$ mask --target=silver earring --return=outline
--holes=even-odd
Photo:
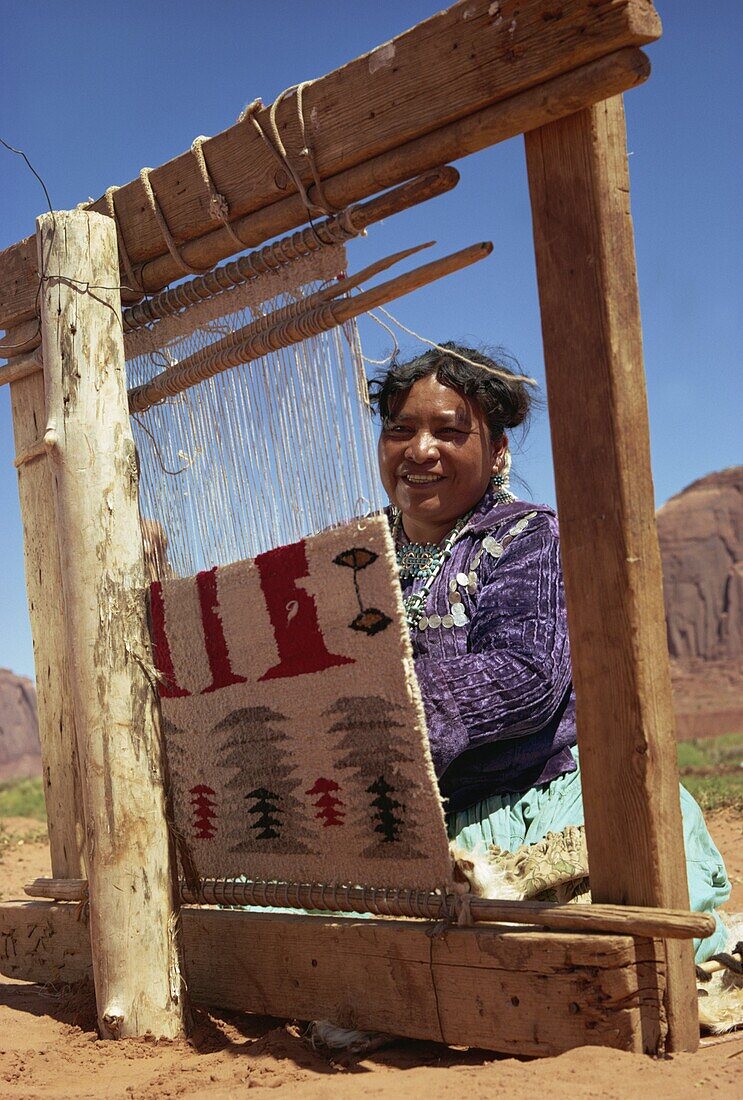
[[[510,451],[508,449],[503,452],[501,469],[493,475],[491,481],[495,491],[495,503],[508,503],[516,499],[510,490],[510,472],[512,463]]]

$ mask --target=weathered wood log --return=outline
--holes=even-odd
[[[234,366],[252,361],[269,353],[340,325],[350,319],[485,258],[492,250],[492,243],[481,242],[406,273],[353,297],[329,301],[297,313],[294,306],[280,309],[251,323],[156,375],[149,381],[129,391],[129,409],[132,414],[142,412],[158,401],[181,392],[202,381]]]
[[[103,1037],[176,1036],[183,1032],[184,995],[180,985],[170,841],[165,812],[158,708],[153,684],[144,594],[144,568],[137,502],[136,461],[126,402],[120,296],[115,288],[117,260],[115,229],[111,220],[93,212],[73,211],[47,214],[38,219],[39,250],[47,259],[49,274],[41,287],[40,306],[47,416],[45,438],[52,470],[72,694],[83,791],[91,897],[91,930],[99,1027]]]
[[[376,890],[356,887],[339,890],[318,884],[294,884],[228,881],[220,879],[204,881],[197,892],[181,882],[181,899],[185,904],[262,905],[346,913],[369,913],[439,920],[454,916],[458,901],[435,894],[423,894],[413,891]],[[686,939],[708,935],[716,928],[712,914],[603,904],[561,905],[546,902],[505,900],[466,897],[467,912],[474,922],[482,922],[533,925],[552,930],[592,933],[612,933],[659,938]],[[23,888],[29,897],[65,901],[85,901],[88,896],[87,880],[38,879]]]
[[[10,388],[19,496],[24,540],[24,560],[28,605],[33,642],[38,719],[43,771],[43,784],[48,826],[52,872],[54,876],[76,878],[84,873],[84,828],[74,718],[72,705],[59,548],[54,523],[49,521],[54,514],[54,496],[52,476],[45,453],[39,451],[38,444],[46,423],[46,414],[43,376],[38,372],[35,376],[18,376]],[[24,335],[11,330],[6,341],[10,344],[23,345]],[[18,360],[11,360],[9,366],[11,371]]]
[[[452,190],[458,183],[460,175],[452,166],[443,166],[409,181],[365,203],[348,206],[343,215],[320,221],[288,238],[282,238],[263,249],[245,254],[238,259],[144,301],[124,311],[123,320],[125,332],[179,312],[186,306],[230,290],[235,285],[252,280],[275,270],[277,266],[290,264],[294,258],[315,252],[325,244],[362,233],[373,224]]]
[[[420,922],[274,914],[185,908],[181,914],[189,992],[195,1001],[238,1011],[301,1019],[329,1018],[341,1026],[365,1028],[410,1037],[484,1048],[515,1055],[550,1056],[580,1045],[600,1045],[653,1054],[662,1053],[665,1029],[663,1014],[664,957],[658,941],[628,937],[540,933],[479,925],[473,928],[450,928],[433,937],[431,924]],[[90,938],[78,904],[0,903],[0,972],[14,978],[40,982],[79,980],[91,974]]]
[[[42,370],[41,350],[37,344],[36,349],[24,355],[12,358],[4,365],[0,367],[0,385],[9,384],[26,378],[30,375]]]
[[[536,86],[621,49],[650,42],[660,35],[660,24],[650,0],[564,0],[557,6],[550,0],[468,0],[439,13],[389,42],[311,84],[303,94],[307,132],[321,180],[327,180]],[[287,175],[249,121],[241,121],[203,144],[204,155],[216,186],[227,202],[232,220],[276,204],[294,189]],[[151,172],[151,182],[174,238],[180,242],[192,241],[213,231],[209,191],[204,185],[195,156],[189,151]],[[137,265],[166,255],[160,228],[136,179],[115,192],[116,211],[131,258]],[[26,240],[0,254],[0,324],[9,324],[33,313],[37,272],[33,242]],[[308,161],[299,154],[304,145],[295,95],[280,103],[276,117],[283,142],[306,184],[313,182]],[[294,218],[248,239],[240,225],[235,226],[249,248],[308,220],[300,199],[292,203]],[[342,206],[433,166],[409,166],[387,182],[341,199],[327,187],[328,202]],[[158,272],[145,269],[141,277],[146,290],[159,289],[184,271],[163,275],[173,264],[171,257]],[[205,261],[205,268],[236,251],[233,239],[221,229],[223,251]],[[595,89],[596,100],[619,90],[608,87]],[[93,208],[105,213],[107,203],[100,198]],[[256,117],[268,129],[266,108]],[[434,164],[453,157],[442,150]],[[521,121],[508,137],[528,128]],[[198,266],[185,250],[182,255],[191,266]],[[545,113],[534,126],[547,120]]]
[[[672,701],[664,616],[660,557],[655,523],[644,373],[622,101],[618,97],[525,136],[531,196],[553,451],[574,676],[592,895],[598,901],[681,908],[688,906]],[[694,1049],[699,1041],[691,944],[669,944],[668,1013],[671,1049]]]

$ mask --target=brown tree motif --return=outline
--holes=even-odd
[[[308,853],[309,849],[304,842],[312,827],[306,818],[300,783],[294,776],[296,769],[290,750],[291,739],[281,726],[288,721],[288,717],[266,706],[239,708],[225,717],[215,728],[215,733],[223,736],[221,764],[233,772],[225,784],[225,790],[240,792],[247,803],[247,813],[253,819],[246,828],[240,812],[229,833],[234,842],[229,849],[234,852]]]
[[[339,756],[335,767],[348,770],[353,774],[346,786],[349,806],[354,807],[357,824],[374,840],[362,853],[367,858],[422,858],[415,822],[408,812],[410,802],[415,799],[417,785],[410,775],[409,765],[416,765],[400,735],[404,725],[399,720],[403,708],[379,696],[346,696],[340,698],[325,712],[325,716],[333,720],[328,733],[340,735],[334,743]]]

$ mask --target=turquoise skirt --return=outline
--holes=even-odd
[[[542,840],[548,832],[559,832],[567,827],[584,824],[580,769],[577,750],[572,750],[579,770],[525,792],[494,795],[463,810],[446,815],[449,838],[468,851],[483,851],[492,843],[510,852],[525,844],[533,844]],[[727,900],[731,892],[731,886],[720,854],[709,834],[700,808],[691,795],[681,786],[681,808],[691,910],[712,913]],[[698,964],[726,947],[727,932],[718,914],[714,913],[718,927],[712,935],[702,940],[695,940],[695,957]]]

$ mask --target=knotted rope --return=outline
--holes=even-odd
[[[234,230],[228,219],[229,215],[229,206],[225,197],[217,189],[208,167],[203,147],[203,142],[208,139],[202,135],[195,138],[190,146],[196,160],[200,176],[209,196],[209,215],[212,220],[219,221],[239,248],[241,250],[246,246]]]
[[[287,173],[293,182],[304,204],[311,216],[317,213],[328,215],[339,213],[338,209],[327,200],[317,168],[312,147],[308,139],[304,110],[304,91],[315,81],[305,81],[286,89],[273,101],[268,113],[269,135],[256,117],[256,112],[264,107],[260,99],[254,100],[248,104],[238,117],[238,122],[247,121],[253,125],[276,160]],[[312,200],[299,173],[290,160],[277,123],[277,114],[280,104],[294,92],[298,122],[303,145],[299,152],[307,161],[313,180],[318,201]]]

